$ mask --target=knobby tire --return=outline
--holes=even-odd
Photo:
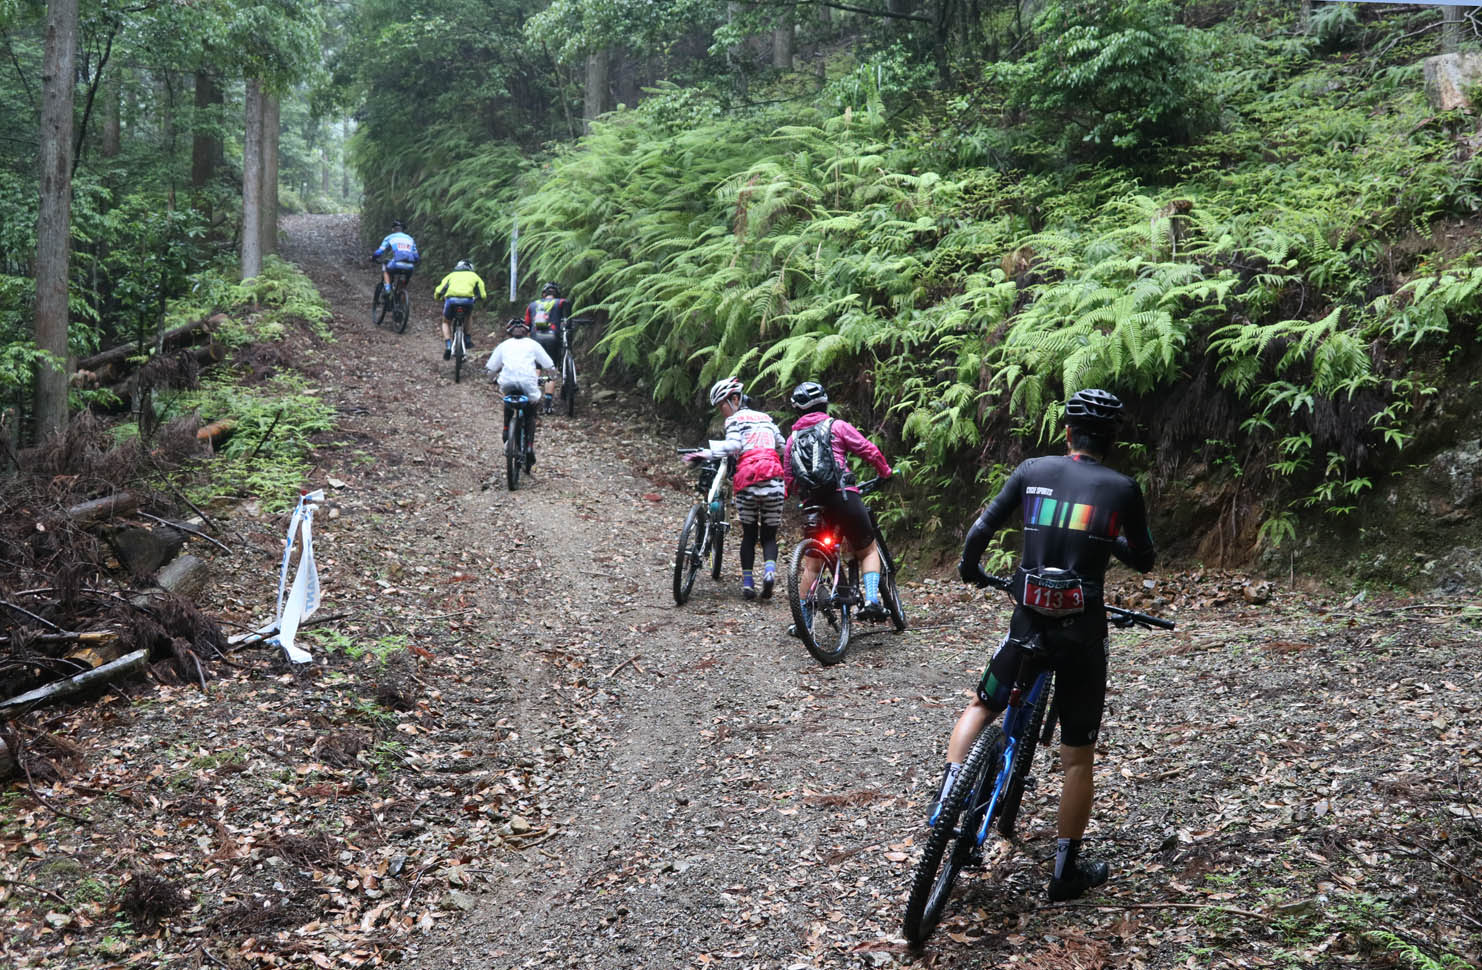
[[[452,339],[452,352],[455,375],[455,384],[461,382],[461,374],[466,352],[464,345],[464,327],[460,325],[453,328]]]
[[[914,873],[903,921],[902,933],[910,943],[918,946],[926,941],[937,926],[958,874],[975,847],[975,826],[967,826],[972,820],[970,812],[961,831],[957,828],[959,820],[970,807],[969,800],[975,791],[991,784],[996,765],[1001,758],[1005,743],[1002,727],[990,723],[976,739],[936,825],[931,829]]]
[[[563,375],[562,396],[566,403],[567,417],[574,417],[576,412],[576,400],[578,392],[574,362],[568,350],[563,360]]]
[[[390,292],[385,290],[383,282],[378,282],[373,295],[371,316],[373,325],[380,326],[390,308]],[[383,291],[386,295],[383,300]]]
[[[820,603],[820,594],[831,596],[834,574],[839,567],[837,560],[827,554],[815,540],[807,539],[796,546],[790,559],[787,578],[789,605],[797,635],[811,655],[822,665],[833,665],[842,661],[847,651],[850,635],[850,613],[847,605],[830,606],[825,610]],[[821,563],[813,589],[807,592],[800,589],[804,559],[815,550]],[[820,621],[837,632],[837,641],[826,647],[815,632]],[[804,621],[803,605],[805,601],[812,605],[812,625]]]
[[[1047,685],[1033,711],[1030,721],[1019,741],[1012,772],[1005,790],[997,822],[998,831],[1006,837],[1012,838],[1040,734],[1053,693],[1053,679]]]
[[[724,516],[719,520],[712,520],[709,524],[711,535],[709,546],[712,555],[711,570],[712,581],[720,581],[724,565],[723,556],[725,539]]]
[[[395,302],[395,312],[393,312],[393,321],[397,333],[404,333],[408,326],[410,314],[410,297],[404,285],[395,290],[394,296]]]
[[[903,605],[900,599],[896,577],[896,568],[883,535],[876,527],[876,536],[883,564],[886,568],[882,584],[885,594],[882,598],[889,614],[896,633],[903,633],[907,628],[907,620]]]
[[[705,526],[705,513],[698,502],[689,512],[680,533],[674,564],[672,593],[677,604],[682,605],[689,599],[701,561],[702,553],[701,545]]]
[[[512,492],[517,490],[524,463],[523,414],[516,410],[512,419],[512,425],[505,447],[507,479],[507,487]]]

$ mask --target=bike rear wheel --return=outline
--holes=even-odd
[[[464,342],[464,327],[460,321],[452,329],[452,352],[455,375],[455,383],[459,383],[461,379],[461,372],[464,362],[466,352]]]
[[[579,388],[578,387],[574,360],[569,351],[563,357],[561,396],[565,402],[567,417],[574,417],[576,410],[576,400]]]
[[[404,284],[394,291],[393,320],[397,333],[404,333],[408,326],[410,314],[410,297]]]
[[[993,782],[995,766],[1001,759],[1005,744],[1002,728],[996,724],[987,726],[976,740],[941,813],[927,840],[915,870],[903,920],[903,934],[914,946],[924,943],[938,925],[945,905],[959,873],[976,847],[973,802],[984,800],[976,794]]]
[[[512,419],[512,425],[505,446],[507,486],[510,491],[517,490],[524,463],[524,438],[522,430],[523,415],[517,412]]]
[[[676,603],[682,605],[687,601],[693,588],[695,578],[702,560],[702,544],[706,525],[704,512],[700,504],[695,504],[689,512],[680,533],[674,562],[672,591]]]
[[[1018,815],[1041,731],[1053,695],[1053,680],[1046,687],[1034,708],[1025,731],[1019,740],[1013,768],[1003,796],[997,822],[998,831],[1007,838],[1013,836]]]
[[[848,604],[834,602],[834,591],[837,585],[839,563],[816,540],[808,539],[796,545],[790,560],[787,580],[789,604],[796,634],[813,657],[823,665],[837,664],[845,658],[850,638],[850,610]],[[814,558],[820,561],[819,570],[810,588],[802,589],[805,560]]]
[[[390,296],[385,290],[384,282],[377,282],[373,296],[371,314],[372,323],[377,327],[381,324],[390,308]]]
[[[724,546],[726,530],[724,512],[719,520],[710,520],[709,527],[711,532],[709,546],[712,557],[711,566],[711,576],[714,581],[719,581],[722,575]]]

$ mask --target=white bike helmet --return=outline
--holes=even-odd
[[[709,397],[711,406],[715,407],[732,396],[741,395],[744,390],[742,383],[736,377],[729,377],[716,382],[710,390]]]

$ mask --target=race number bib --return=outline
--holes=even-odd
[[[1085,612],[1085,595],[1083,586],[1079,577],[1069,574],[1062,576],[1030,573],[1025,576],[1023,605],[1042,615],[1053,617],[1071,616]]]

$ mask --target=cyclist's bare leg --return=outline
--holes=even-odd
[[[821,569],[823,560],[813,556],[805,556],[799,583],[799,589],[805,593],[811,591]]]
[[[955,725],[948,746],[947,759],[949,763],[960,764],[965,761],[977,736],[987,724],[1001,712],[992,711],[980,698],[975,697],[963,711]]]
[[[1094,792],[1093,775],[1094,745],[1073,747],[1061,745],[1061,761],[1065,775],[1058,813],[1058,837],[1078,840],[1082,838],[1090,817]]]
[[[446,343],[451,342],[451,327],[450,320],[445,314],[441,322],[442,334]]]
[[[877,542],[872,542],[859,556],[861,574],[871,572],[879,573],[881,569],[881,558]]]

